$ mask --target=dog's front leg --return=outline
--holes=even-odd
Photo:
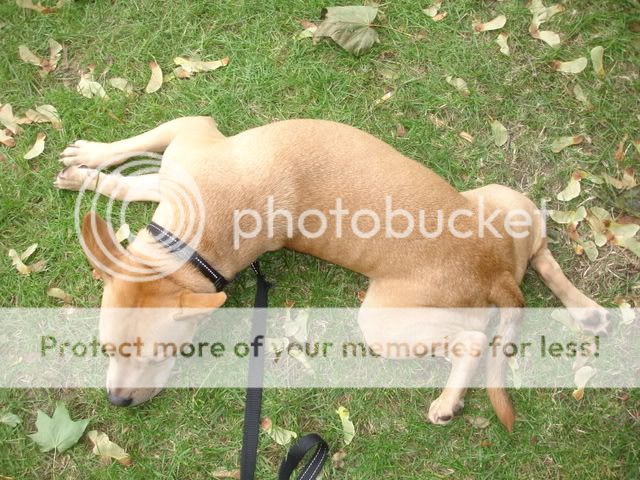
[[[446,385],[440,396],[431,403],[428,413],[428,418],[432,423],[443,425],[449,423],[452,419],[464,406],[464,395],[472,377],[481,361],[482,353],[487,343],[487,336],[481,331],[463,331],[453,337],[449,344],[447,357],[451,360],[452,368]]]
[[[118,174],[108,174],[94,169],[75,166],[70,166],[62,170],[56,178],[54,184],[57,188],[76,191],[83,190],[93,191],[117,200],[128,201],[145,201],[160,202],[160,179],[159,174],[151,174],[125,177]]]

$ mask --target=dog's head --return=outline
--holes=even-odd
[[[92,213],[84,216],[82,232],[83,247],[94,270],[94,276],[104,281],[104,288],[101,305],[99,330],[102,349],[110,357],[106,384],[109,401],[115,405],[122,406],[137,405],[155,396],[167,382],[175,361],[175,351],[173,347],[191,342],[195,333],[198,318],[223,304],[227,298],[224,293],[193,293],[167,278],[158,278],[148,265],[140,262],[119,245],[110,226],[98,216]],[[143,280],[148,277],[154,278],[150,280]]]

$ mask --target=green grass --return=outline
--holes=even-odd
[[[228,135],[278,119],[309,117],[341,121],[366,130],[427,165],[462,190],[497,181],[521,189],[536,199],[553,200],[574,168],[616,174],[613,152],[624,135],[638,139],[638,35],[628,28],[640,15],[635,0],[574,0],[545,27],[565,34],[563,45],[556,51],[527,35],[530,14],[520,1],[495,2],[468,0],[445,2],[448,18],[434,24],[414,1],[400,0],[383,5],[385,16],[380,22],[381,43],[357,59],[330,42],[294,41],[293,36],[301,30],[295,19],[316,20],[325,3],[318,1],[213,2],[132,0],[111,2],[73,2],[51,16],[22,10],[9,1],[0,4],[0,103],[11,103],[19,114],[37,104],[54,104],[62,116],[64,131],[29,126],[14,149],[0,148],[6,159],[0,162],[0,252],[40,242],[34,259],[47,259],[47,271],[27,277],[17,276],[4,252],[0,257],[0,305],[6,307],[52,307],[58,304],[44,294],[51,285],[65,289],[83,306],[99,306],[101,287],[92,277],[76,238],[73,223],[74,194],[54,190],[51,183],[60,168],[56,154],[75,138],[111,141],[144,131],[163,121],[185,115],[212,115]],[[436,390],[274,390],[267,393],[263,411],[281,426],[300,432],[320,431],[336,450],[340,444],[339,420],[334,412],[338,405],[349,407],[358,434],[347,450],[345,470],[325,469],[327,478],[639,478],[640,392],[604,390],[588,391],[584,400],[576,403],[568,390],[522,390],[512,392],[520,419],[514,435],[507,435],[496,422],[483,391],[469,392],[465,413],[491,418],[491,427],[478,431],[459,418],[446,428],[428,424],[424,416]],[[241,437],[243,402],[241,390],[169,390],[146,405],[131,410],[110,408],[100,390],[0,390],[0,406],[19,414],[24,423],[13,429],[0,425],[0,474],[18,478],[207,478],[216,468],[236,469]],[[291,299],[299,306],[357,306],[356,293],[367,285],[363,277],[308,257],[284,251],[264,256],[264,268],[278,284],[271,301],[276,307]],[[131,453],[134,467],[102,466],[83,443],[60,455],[42,454],[24,434],[33,432],[37,408],[51,414],[56,399],[65,399],[74,418],[92,417],[90,427],[104,431]],[[169,73],[174,56],[197,53],[210,60],[230,56],[230,66],[191,80],[167,83],[156,94],[127,97],[110,88],[108,101],[82,98],[75,90],[78,69],[93,63],[98,74],[108,68],[108,76],[124,76],[142,90],[150,74],[146,63],[154,59]],[[637,259],[620,250],[606,250],[596,263],[574,255],[564,236],[552,248],[574,283],[604,304],[611,305],[614,296],[637,293],[639,265]],[[57,71],[43,79],[17,56],[18,44],[43,54],[49,36],[66,45],[66,54]],[[577,77],[553,73],[547,63],[585,56],[596,45],[605,46],[606,79],[597,81],[590,66]],[[492,33],[473,35],[470,23],[492,18],[499,13],[507,15],[511,57],[500,55]],[[523,286],[529,306],[551,306],[559,303],[531,272]],[[284,449],[263,438],[258,478],[272,478]],[[229,288],[230,306],[249,306],[253,292],[252,276],[245,273]],[[588,143],[553,155],[549,146],[554,137],[587,134]],[[497,118],[511,131],[511,142],[503,149],[493,146],[489,126],[490,119]],[[48,133],[45,153],[30,162],[22,158],[41,129]],[[132,205],[127,216],[132,226],[141,227],[151,216],[153,205]],[[447,74],[466,79],[472,95],[463,98],[443,80]],[[596,108],[585,111],[570,92],[578,82]],[[388,87],[397,91],[389,101],[375,105]],[[471,145],[457,135],[464,130],[476,136]],[[396,124],[405,125],[407,136],[395,138]],[[630,166],[639,161],[629,152],[623,163]],[[430,120],[434,116],[446,123],[438,127]]]

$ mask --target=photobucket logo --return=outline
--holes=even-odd
[[[522,208],[507,209],[491,208],[486,204],[484,197],[480,197],[477,204],[473,210],[464,208],[445,212],[442,208],[434,212],[420,209],[416,213],[403,208],[394,208],[392,195],[385,195],[384,206],[381,212],[370,209],[358,209],[351,212],[344,207],[342,198],[335,199],[335,207],[328,210],[328,215],[321,209],[310,209],[294,214],[290,210],[277,207],[273,196],[267,196],[264,213],[254,209],[234,209],[233,222],[233,237],[234,249],[239,249],[243,240],[255,238],[264,233],[270,239],[280,236],[287,238],[298,236],[309,239],[315,239],[328,234],[340,239],[344,237],[346,229],[350,229],[350,234],[361,239],[370,239],[380,235],[392,239],[403,239],[418,235],[426,239],[435,239],[446,233],[456,238],[483,238],[487,236],[502,238],[506,235],[518,240],[536,233],[542,238],[546,235],[545,225],[547,212],[544,202],[541,208],[530,211]]]
[[[99,255],[90,250],[82,233],[82,219],[87,211],[85,197],[91,195],[89,211],[97,213],[101,197],[105,199],[107,205],[99,212],[106,222],[111,239],[115,239],[115,232],[127,222],[127,211],[131,202],[139,200],[139,188],[149,188],[149,184],[153,184],[164,202],[172,208],[163,211],[163,220],[176,236],[195,248],[201,240],[205,223],[205,208],[198,186],[191,175],[180,165],[152,152],[140,152],[137,159],[126,163],[106,172],[112,165],[106,163],[99,166],[87,176],[79,190],[74,209],[74,221],[76,233],[83,249],[92,263],[110,276],[134,282],[144,282],[162,278],[178,269],[188,261],[187,257],[175,255],[162,247],[150,254],[147,245],[136,242],[136,236],[130,233],[127,239],[131,247],[126,249],[118,241],[105,242],[100,233],[95,216],[88,227],[98,249]]]

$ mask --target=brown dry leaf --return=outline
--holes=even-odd
[[[125,466],[131,466],[132,462],[129,456],[123,448],[110,440],[106,433],[93,430],[87,433],[87,436],[94,446],[92,452],[100,457],[102,461],[108,464],[113,458],[121,464]]]
[[[436,21],[440,21],[447,17],[448,13],[449,12],[443,12],[439,13],[433,17],[432,16],[432,20]]]
[[[472,135],[465,131],[463,131],[459,133],[459,136],[466,141],[470,143],[474,143],[474,138]]]
[[[553,47],[557,47],[561,42],[560,36],[556,33],[552,31],[541,31],[539,27],[544,23],[552,18],[556,14],[565,10],[564,6],[557,4],[545,8],[542,1],[535,1],[530,4],[529,9],[533,15],[532,21],[529,28],[530,35],[534,38],[541,40]]]
[[[551,65],[553,69],[559,72],[569,74],[577,74],[583,71],[586,67],[588,63],[586,57],[580,57],[572,61],[565,62],[555,61],[552,62]]]
[[[111,86],[128,94],[133,94],[133,87],[128,80],[120,77],[110,78],[109,83]]]
[[[57,109],[51,105],[43,105],[35,107],[35,110],[31,109],[27,110],[24,117],[17,120],[20,124],[43,123],[51,123],[54,128],[61,129],[62,125]]]
[[[33,10],[40,13],[45,14],[55,13],[64,6],[64,0],[59,0],[55,7],[45,7],[40,3],[34,4],[32,0],[16,0],[16,5],[25,9]]]
[[[621,162],[624,158],[625,151],[624,147],[628,137],[625,135],[618,145],[614,155],[614,158],[616,162]]]
[[[543,41],[552,47],[556,47],[561,44],[561,40],[560,36],[556,32],[544,30],[535,30],[530,32],[532,37]]]
[[[461,78],[457,77],[455,78],[451,76],[447,76],[446,79],[447,83],[448,83],[459,91],[462,95],[467,96],[470,94],[467,83]]]
[[[18,48],[19,55],[22,61],[36,66],[41,66],[43,60],[32,52],[26,45],[20,45]]]
[[[34,144],[28,152],[24,155],[23,159],[29,160],[37,157],[44,151],[46,135],[44,132],[39,132],[37,135],[36,140]]]
[[[344,458],[345,460],[346,454],[347,455],[345,451],[341,449],[336,452],[336,453],[332,455],[332,464],[335,469],[343,469],[345,465]]]
[[[151,76],[145,90],[146,93],[153,93],[157,91],[161,88],[163,81],[163,74],[161,69],[159,65],[155,62],[150,62],[149,66],[151,70]]]
[[[186,78],[190,78],[192,74],[196,73],[212,71],[225,66],[229,64],[229,57],[226,57],[220,60],[212,61],[201,61],[197,59],[194,59],[179,57],[174,58],[174,63],[179,66],[174,71],[175,76],[182,79]]]
[[[240,470],[217,470],[212,473],[212,477],[216,479],[240,479]]]
[[[366,297],[366,292],[365,290],[361,290],[357,292],[356,296],[360,303],[364,302],[364,301]]]
[[[16,142],[12,135],[11,134],[10,130],[0,128],[0,144],[10,148],[15,147],[16,143]]]
[[[396,127],[396,136],[397,138],[401,138],[406,136],[406,129],[403,124],[399,123],[398,123]]]
[[[94,80],[93,75],[93,67],[89,67],[89,71],[86,73],[81,73],[80,81],[77,86],[77,91],[82,95],[88,98],[98,97],[101,98],[107,98],[107,95],[102,85]]]
[[[23,252],[19,254],[13,249],[8,250],[8,255],[11,259],[13,265],[21,275],[28,275],[32,272],[37,272],[43,270],[46,263],[42,260],[30,265],[25,265],[23,262],[27,260],[34,253],[38,246],[37,243],[31,245]]]
[[[488,427],[490,425],[490,421],[486,418],[479,416],[463,415],[464,419],[473,426],[480,429],[484,429]]]
[[[127,223],[123,223],[119,228],[115,234],[115,237],[118,243],[122,243],[124,240],[128,240],[131,234],[129,225]]]
[[[577,145],[583,142],[584,138],[583,136],[564,136],[566,137],[561,137],[555,140],[554,141],[551,146],[553,153],[559,153],[565,148],[569,146]]]
[[[12,106],[9,104],[4,104],[0,109],[0,122],[14,135],[20,134],[22,131],[18,124],[18,120],[13,114]]]
[[[500,52],[505,55],[509,56],[510,54],[510,48],[507,42],[508,40],[508,33],[504,32],[502,32],[497,36],[496,41],[500,48]]]
[[[573,92],[577,100],[581,102],[587,110],[593,110],[593,105],[589,100],[582,88],[578,83],[574,87]]]
[[[56,298],[63,301],[66,305],[74,303],[73,302],[73,298],[68,294],[61,289],[56,287],[47,290],[47,295],[51,297]]]
[[[597,247],[603,247],[608,241],[607,229],[605,225],[604,220],[610,219],[607,212],[597,207],[592,207],[589,211],[586,219],[590,226],[593,236],[594,242]],[[606,217],[602,217],[602,214],[597,210],[600,210],[606,214]]]
[[[48,43],[49,45],[49,58],[42,61],[41,66],[42,69],[41,74],[46,74],[56,69],[58,63],[61,57],[61,53],[63,49],[62,45],[55,40],[50,38]]]
[[[490,21],[485,23],[479,22],[473,24],[473,30],[477,33],[488,31],[496,30],[502,28],[506,23],[506,16],[500,15]]]
[[[602,79],[605,77],[606,73],[604,69],[603,62],[603,58],[604,48],[601,46],[596,46],[591,50],[590,54],[595,74],[598,78]]]

